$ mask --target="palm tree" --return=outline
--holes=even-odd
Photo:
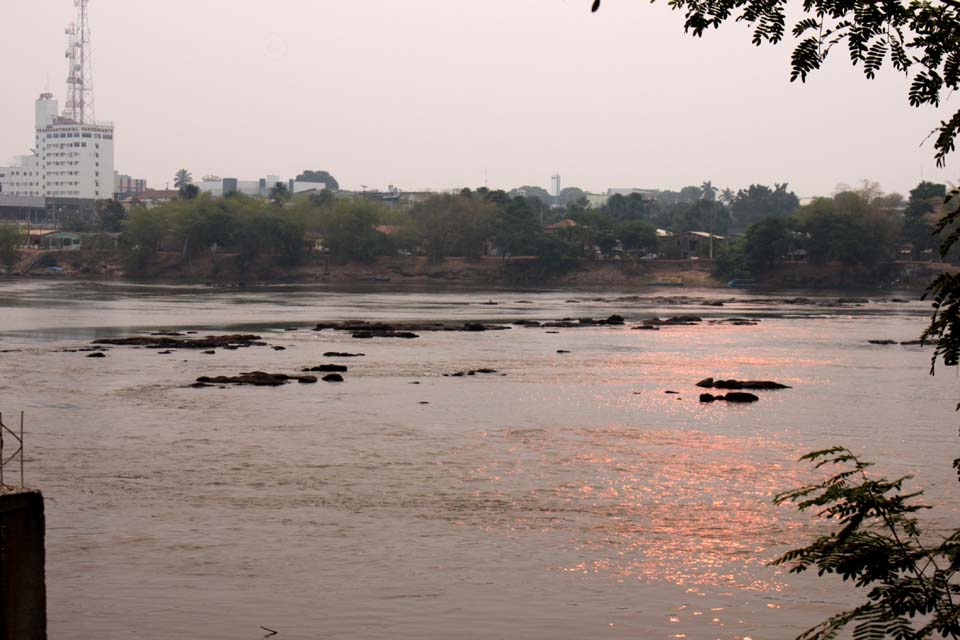
[[[190,172],[186,169],[181,169],[175,174],[174,186],[179,190],[181,190],[188,185],[192,183],[192,176]]]
[[[282,205],[285,201],[290,199],[290,192],[287,186],[281,182],[276,182],[271,188],[269,195],[269,199],[275,204],[279,206]]]
[[[702,192],[701,197],[703,200],[712,201],[716,199],[717,188],[713,186],[711,181],[705,181],[700,187]]]
[[[733,191],[728,188],[724,188],[721,193],[719,200],[728,206],[734,201],[735,195]]]

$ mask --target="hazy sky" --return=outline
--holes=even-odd
[[[182,166],[196,177],[210,173],[244,179],[274,174],[290,178],[304,168],[329,169],[346,188],[399,186],[405,190],[479,186],[510,188],[526,183],[548,187],[551,174],[560,172],[564,184],[600,192],[609,187],[674,188],[709,180],[721,188],[787,181],[800,196],[832,193],[837,184],[876,180],[888,191],[906,192],[922,178],[944,180],[960,175],[960,153],[952,157],[946,170],[936,170],[931,141],[920,145],[946,112],[908,107],[906,79],[887,68],[876,81],[866,81],[840,50],[806,85],[788,82],[790,45],[754,47],[744,26],[732,24],[700,40],[683,34],[682,15],[641,0],[605,0],[599,14],[590,14],[588,0],[91,0],[97,118],[117,124],[118,169],[162,188]],[[73,0],[0,0],[0,163],[28,151],[33,138],[33,100],[47,87],[64,104],[66,70],[64,27],[74,16]]]

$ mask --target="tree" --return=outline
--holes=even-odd
[[[653,251],[657,245],[657,239],[656,228],[648,222],[641,220],[631,220],[621,223],[616,229],[616,233],[618,238],[621,242],[624,249],[628,251]]]
[[[544,203],[551,203],[555,198],[544,188],[537,186],[524,185],[509,192],[509,197],[515,197],[520,196],[530,198],[538,198]]]
[[[192,184],[192,174],[186,169],[181,169],[176,172],[173,186],[182,192],[186,186]]]
[[[807,0],[789,13],[793,23],[790,33],[797,40],[791,59],[791,80],[804,80],[822,66],[835,46],[844,44],[853,65],[861,65],[866,78],[872,79],[887,60],[909,78],[908,102],[913,106],[940,106],[941,92],[953,92],[960,88],[960,3],[955,0],[940,0],[901,2],[863,2],[859,0]],[[788,28],[788,0],[670,0],[669,7],[685,13],[685,30],[698,38],[709,28],[718,28],[727,21],[744,22],[753,29],[752,40],[757,46],[765,42],[775,44],[783,40]],[[960,108],[949,119],[942,121],[936,129],[935,156],[939,166],[943,166],[946,156],[955,149],[955,139],[960,129]],[[600,10],[601,0],[593,0],[592,11]]]
[[[185,200],[191,200],[197,198],[200,194],[200,189],[196,185],[188,183],[179,189],[179,195],[180,199]]]
[[[478,190],[480,197],[446,194],[433,196],[415,206],[410,212],[415,236],[433,263],[438,263],[446,257],[457,253],[469,257],[477,257],[482,255],[485,243],[494,232],[495,226],[500,224],[498,207],[485,197],[495,193],[486,191],[482,193]],[[522,197],[507,202],[521,201],[526,202]]]
[[[337,181],[329,172],[322,170],[305,170],[295,178],[295,181],[300,182],[323,183],[326,189],[334,192],[339,190],[339,185]]]
[[[903,239],[912,244],[913,257],[918,257],[927,251],[935,249],[938,243],[935,232],[936,224],[942,210],[947,191],[946,185],[922,181],[911,191],[904,213]]]
[[[715,201],[718,190],[717,188],[713,186],[711,181],[706,181],[702,183],[700,188],[701,192],[701,198],[708,201]]]
[[[786,216],[792,214],[799,206],[799,200],[793,192],[788,191],[788,183],[774,185],[773,189],[765,185],[753,184],[746,189],[739,190],[730,203],[730,208],[736,229],[744,229],[766,217],[775,216]]]
[[[728,188],[724,188],[721,193],[719,200],[724,204],[729,207],[732,203],[734,199],[734,192]]]
[[[559,197],[559,205],[564,206],[576,202],[586,197],[586,192],[578,187],[566,187],[561,190]]]
[[[626,196],[619,194],[615,194],[611,196],[601,210],[615,218],[620,220],[651,219],[657,210],[657,202],[649,199],[638,193],[632,193]]]
[[[703,192],[701,188],[696,186],[684,186],[679,193],[678,201],[681,203],[685,203],[690,204],[696,202],[702,198]]]
[[[769,217],[753,224],[746,230],[743,248],[743,261],[751,273],[758,274],[769,269],[788,252],[793,243],[792,233],[789,222],[785,218],[779,217]]]
[[[538,239],[543,233],[539,220],[540,211],[535,207],[529,198],[521,197],[514,197],[507,204],[501,207],[494,232],[494,241],[506,255],[531,255],[535,253]]]
[[[0,263],[8,267],[13,265],[16,261],[18,256],[17,251],[19,247],[25,240],[26,235],[16,224],[0,224]]]
[[[122,231],[124,223],[127,217],[127,213],[123,205],[114,199],[97,201],[95,210],[96,218],[96,225],[99,230],[109,232],[117,232]]]
[[[274,205],[281,206],[285,202],[289,200],[291,196],[288,186],[281,182],[276,182],[271,188],[269,194],[269,199]]]

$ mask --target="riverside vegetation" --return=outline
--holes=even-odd
[[[711,249],[702,242],[697,258],[715,257],[711,265],[716,278],[771,278],[787,263],[806,262],[815,266],[855,267],[871,274],[893,259],[932,260],[936,239],[934,234],[947,186],[922,181],[907,197],[883,193],[878,184],[866,182],[855,188],[840,186],[834,196],[817,198],[803,207],[787,184],[753,185],[738,191],[716,189],[710,181],[678,191],[658,191],[655,198],[638,194],[612,196],[602,208],[589,208],[583,190],[567,187],[556,200],[537,187],[523,187],[512,192],[482,188],[429,196],[407,208],[393,208],[361,194],[346,199],[329,190],[293,199],[283,185],[276,185],[266,200],[231,193],[222,198],[198,194],[193,184],[182,182],[180,199],[150,209],[135,204],[128,213],[117,201],[98,202],[94,221],[72,224],[77,231],[122,233],[119,243],[129,277],[161,276],[158,263],[173,256],[191,272],[197,260],[209,261],[226,274],[257,277],[273,268],[290,269],[312,261],[370,264],[385,256],[425,256],[434,266],[453,256],[475,261],[483,256],[522,257],[529,263],[528,271],[545,277],[573,270],[584,260],[612,259],[635,262],[641,257],[680,258],[680,245],[662,232],[704,231],[719,236]],[[17,260],[16,246],[24,241],[13,226],[1,226],[0,231],[0,261],[9,265]],[[85,247],[97,248],[96,236],[85,241]]]

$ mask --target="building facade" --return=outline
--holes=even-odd
[[[32,155],[19,157],[12,165],[0,168],[0,193],[6,195],[95,200],[113,197],[114,175],[114,129],[111,123],[81,123],[58,115],[58,103],[50,93],[44,93],[36,100],[35,145]]]

